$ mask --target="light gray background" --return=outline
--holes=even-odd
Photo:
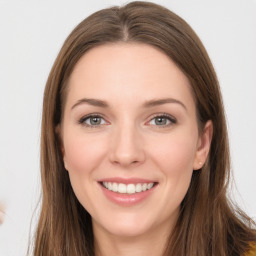
[[[31,218],[40,194],[39,160],[40,124],[43,90],[49,71],[60,48],[66,37],[77,24],[88,15],[99,9],[113,5],[118,5],[128,2],[123,0],[64,1],[58,0],[36,1],[0,0],[0,201],[6,205],[6,212],[5,221],[0,227],[0,256],[14,256],[25,255],[28,242]],[[222,89],[227,115],[231,146],[232,164],[235,181],[234,192],[234,197],[250,216],[256,217],[256,113],[256,2],[252,0],[165,0],[155,2],[164,5],[181,16],[191,25],[201,38],[206,47],[216,69]]]

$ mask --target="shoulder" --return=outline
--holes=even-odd
[[[254,244],[250,244],[250,250],[243,256],[256,256],[256,243],[252,243]]]

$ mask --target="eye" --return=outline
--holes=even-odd
[[[165,115],[161,114],[163,115],[158,115],[153,118],[149,121],[149,125],[160,126],[161,126],[165,127],[176,123],[177,122],[175,118],[169,115],[163,114]]]
[[[84,125],[87,126],[92,127],[96,127],[107,124],[107,123],[102,116],[98,115],[88,115],[84,117],[82,117],[79,121],[79,123]]]

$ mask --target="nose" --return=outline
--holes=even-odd
[[[134,127],[123,126],[116,130],[111,138],[111,146],[109,154],[109,158],[112,163],[124,167],[134,166],[142,164],[145,160],[145,154],[143,146],[143,142],[139,131]]]

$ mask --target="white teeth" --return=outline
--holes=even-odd
[[[118,186],[118,192],[121,193],[126,193],[127,191],[127,186],[124,184],[120,183]],[[109,191],[110,190],[112,189],[108,187]]]
[[[150,183],[147,185],[147,189],[151,189],[153,187],[153,183]]]
[[[142,191],[146,191],[147,189],[147,184],[145,182],[142,186]]]
[[[108,186],[109,190],[112,190],[112,185],[109,181],[108,183]]]
[[[107,189],[111,191],[120,193],[125,194],[130,194],[139,193],[150,189],[153,187],[154,183],[149,183],[127,184],[119,183],[103,182],[103,186]]]
[[[117,183],[113,183],[112,188],[113,191],[116,192],[118,191],[118,184]]]
[[[136,184],[136,190],[135,188],[136,192],[141,192],[142,190],[142,185],[140,184]]]
[[[127,187],[127,192],[128,194],[132,194],[135,193],[135,185],[133,184],[128,184]]]

